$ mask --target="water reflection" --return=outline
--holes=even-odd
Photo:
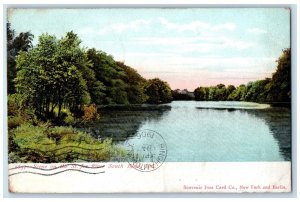
[[[284,148],[290,147],[282,139],[290,139],[289,133],[290,127],[284,119],[278,119],[281,115],[289,116],[289,112],[280,110],[255,103],[229,102],[203,102],[182,101],[171,103],[172,109],[170,113],[164,115],[160,122],[149,120],[141,125],[140,130],[147,129],[154,129],[164,137],[168,146],[168,155],[166,161],[171,162],[227,162],[231,161],[235,162],[252,161],[278,161],[289,160],[289,151],[285,152]],[[277,117],[277,124],[274,121],[274,117]],[[225,109],[228,105],[230,109]]]
[[[103,139],[108,137],[113,139],[114,142],[125,141],[129,136],[134,136],[139,128],[140,128],[141,124],[149,120],[153,120],[159,122],[165,113],[169,112],[171,108],[165,108],[157,110],[124,110],[120,111],[116,110],[101,110],[101,119],[96,122],[83,129],[90,133],[98,139]]]
[[[273,107],[268,107],[254,103],[228,102],[207,102],[185,101],[178,101],[170,103],[170,108],[150,110],[101,110],[101,119],[84,129],[98,138],[112,137],[115,142],[121,144],[129,137],[135,135],[139,130],[148,129],[154,130],[162,135],[167,144],[168,150],[167,162],[198,162],[261,161],[289,161],[291,158],[291,135],[290,110],[285,108]],[[220,108],[211,109],[216,106]],[[229,110],[225,108],[229,106]]]
[[[230,108],[216,108],[212,109],[197,107],[199,109],[213,110],[230,112],[234,112],[238,111],[241,113],[247,113],[256,117],[264,121],[268,126],[271,133],[276,140],[278,144],[280,151],[280,152],[286,162],[291,160],[291,111],[289,108],[281,107],[273,107],[258,109],[252,109]]]
[[[290,161],[291,159],[291,110],[288,108],[274,107],[269,108],[260,110],[247,110],[247,112],[254,115],[259,118],[263,119],[267,124],[273,136],[277,141],[279,145],[280,151],[286,161]]]

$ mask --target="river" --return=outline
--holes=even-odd
[[[287,108],[273,107],[265,104],[261,104],[246,102],[228,102],[174,101],[167,105],[171,108],[162,110],[124,111],[107,111],[101,112],[101,119],[92,125],[90,129],[96,138],[101,139],[107,137],[111,137],[117,144],[122,145],[124,141],[134,136],[139,131],[146,129],[154,130],[162,136],[167,145],[167,162],[232,162],[255,161],[290,161],[291,157],[291,110]]]

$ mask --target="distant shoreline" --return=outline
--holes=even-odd
[[[97,107],[98,109],[103,111],[110,110],[123,111],[121,110],[141,111],[170,110],[171,108],[172,107],[167,104],[169,103],[164,103],[160,104],[122,104],[102,105],[98,105]],[[289,108],[291,107],[291,103],[284,102],[280,102],[266,103],[268,102],[262,103],[256,102],[254,103],[261,104],[267,104],[273,107],[284,107]],[[210,109],[223,110],[227,109],[229,110],[244,109],[248,109],[246,108],[239,108],[221,107],[196,107],[199,109]],[[176,101],[187,101],[206,102],[250,102],[248,101],[205,101],[187,100],[174,100],[171,102]],[[251,109],[266,109],[264,108],[248,108]]]

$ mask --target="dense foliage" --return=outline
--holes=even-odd
[[[16,71],[17,73],[16,66],[16,57],[19,53],[21,51],[27,51],[32,48],[32,44],[33,36],[30,32],[22,32],[17,36],[15,36],[15,32],[10,27],[10,23],[7,23],[7,75],[8,93],[15,93],[15,88],[14,81],[13,81],[16,76]]]
[[[277,68],[275,73],[273,73],[272,78],[267,78],[263,80],[258,80],[253,82],[249,82],[247,85],[243,84],[236,88],[232,85],[228,85],[227,87],[223,84],[218,84],[217,86],[203,87],[199,87],[194,90],[195,99],[203,101],[249,101],[256,102],[279,103],[289,103],[291,100],[291,53],[290,49],[285,49],[282,54],[279,58],[277,62]]]
[[[160,103],[170,102],[172,100],[170,87],[167,83],[158,79],[148,80],[144,78],[134,69],[121,62],[115,61],[113,57],[100,50],[82,48],[80,38],[72,31],[60,39],[48,34],[41,34],[36,45],[32,46],[33,35],[29,32],[20,33],[17,37],[8,22],[7,31],[7,51],[8,105],[8,124],[9,162],[69,162],[81,160],[86,161],[109,161],[116,157],[125,156],[125,151],[113,144],[111,139],[97,140],[89,134],[81,132],[71,127],[61,126],[56,125],[80,125],[100,118],[100,114],[97,109],[97,105],[125,104]]]
[[[31,50],[27,52],[20,52],[20,53],[16,61],[18,70],[16,80],[15,78],[17,93],[24,95],[31,106],[34,106],[36,112],[39,116],[52,117],[56,105],[58,108],[58,118],[61,114],[62,106],[67,107],[72,111],[76,112],[84,104],[88,104],[90,101],[90,96],[88,92],[86,81],[83,78],[83,72],[79,70],[84,66],[89,65],[85,52],[79,47],[80,42],[77,36],[70,31],[65,37],[58,41],[54,36],[52,36],[45,34],[39,37],[39,44]]]
[[[8,27],[8,49],[15,54],[9,57],[8,74],[8,94],[16,93],[22,96],[25,101],[26,105],[32,107],[37,116],[46,120],[55,118],[62,119],[64,115],[62,112],[65,108],[75,116],[80,117],[84,116],[84,106],[91,104],[101,105],[112,104],[121,104],[164,103],[172,101],[171,89],[167,83],[158,79],[147,80],[140,75],[136,70],[126,65],[122,62],[115,61],[113,57],[93,48],[87,49],[81,47],[81,42],[77,35],[71,31],[67,33],[64,37],[58,39],[54,36],[46,34],[39,36],[37,45],[33,47],[31,42],[33,36],[29,33],[21,33],[20,37],[14,38],[14,31]]]
[[[145,88],[145,92],[148,97],[148,102],[153,104],[166,103],[171,102],[172,100],[172,96],[171,89],[167,82],[161,81],[160,79],[156,78],[149,80],[146,84]]]
[[[18,162],[32,162],[45,163],[64,162],[85,161],[89,161],[93,162],[98,161],[109,161],[115,158],[123,158],[127,155],[125,150],[114,145],[111,139],[106,139],[101,142],[86,133],[77,130],[71,127],[60,126],[50,127],[43,125],[34,126],[27,123],[9,131],[9,150],[10,148],[9,159],[9,163]]]

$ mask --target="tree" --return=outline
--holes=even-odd
[[[104,84],[96,79],[95,73],[93,69],[93,63],[89,60],[87,55],[84,50],[84,54],[82,56],[82,62],[80,63],[78,63],[78,68],[82,74],[83,79],[86,81],[87,88],[91,98],[91,102],[97,104],[102,104],[104,99],[105,99],[105,92],[106,88]]]
[[[290,102],[291,98],[291,52],[290,48],[283,50],[282,54],[277,61],[277,67],[276,71],[272,76],[271,80],[270,85],[268,85],[266,90],[268,91],[267,100],[267,101],[272,102]]]
[[[228,85],[226,89],[226,100],[228,100],[228,96],[237,88],[233,85]]]
[[[100,102],[103,104],[125,104],[129,103],[126,90],[128,87],[124,80],[126,74],[122,68],[118,66],[116,62],[112,56],[106,54],[105,52],[99,51],[93,48],[88,50],[87,53],[88,58],[91,62],[93,64],[92,68],[95,73],[95,77],[98,81],[102,83],[105,88],[101,93],[102,93],[104,99]]]
[[[126,89],[127,94],[128,98],[128,101],[133,104],[138,104],[143,103],[146,101],[147,97],[144,93],[144,88],[146,83],[146,79],[145,79],[134,69],[126,65],[122,62],[117,62],[117,65],[122,68],[126,75],[127,76],[123,77],[123,81],[127,84]]]
[[[154,104],[167,103],[171,101],[172,100],[172,96],[171,89],[168,83],[160,80],[161,79],[155,78],[148,80],[148,81],[145,87],[145,94],[149,97],[147,101],[149,103]]]
[[[233,101],[245,101],[245,96],[247,92],[245,91],[247,90],[245,85],[243,84],[242,84],[228,96],[228,100]]]
[[[80,70],[80,67],[87,63],[84,51],[80,47],[80,41],[77,36],[77,35],[72,32],[68,32],[64,38],[57,40],[55,36],[44,34],[40,36],[37,46],[28,52],[22,51],[17,58],[17,67],[19,70],[17,74],[16,82],[17,92],[26,95],[29,103],[36,108],[36,113],[42,117],[48,117],[53,114],[54,107],[58,107],[58,117],[61,117],[61,111],[63,106],[68,107],[71,111],[75,112],[81,108],[83,104],[87,104],[90,102],[90,98],[86,83]]]
[[[31,49],[32,47],[32,41],[34,36],[29,32],[22,32],[17,36],[15,36],[15,31],[11,28],[11,24],[7,22],[7,76],[8,94],[16,93],[15,92],[15,84],[13,80],[16,78],[17,71],[16,66],[16,56],[18,55],[20,51],[27,51]]]
[[[285,103],[290,103],[291,99],[291,52],[290,48],[286,48],[288,49],[284,49],[282,54],[277,61],[277,68],[275,73],[273,73],[272,78],[266,78],[263,80],[259,80],[250,82],[246,85],[242,84],[236,88],[232,85],[228,85],[227,89],[223,84],[218,84],[217,86],[205,87],[200,87],[196,88],[194,92],[196,100],[211,100],[218,101],[222,100],[235,101],[244,101],[278,103],[284,102]]]
[[[227,99],[226,90],[226,88],[224,84],[219,84],[215,87],[217,87],[215,91],[215,96],[214,100],[221,101],[223,101]]]
[[[7,23],[7,79],[8,93],[11,94],[15,92],[15,88],[14,85],[13,80],[16,76],[15,51],[13,47],[13,41],[15,33],[13,29],[12,31],[10,23]]]
[[[217,100],[215,98],[215,96],[217,87],[213,86],[212,86],[208,88],[208,100],[213,101]]]
[[[13,47],[18,51],[16,52],[21,51],[27,51],[32,48],[33,44],[32,46],[32,42],[34,35],[29,32],[21,32],[13,41]]]
[[[194,92],[195,100],[202,101],[206,101],[208,98],[208,92],[205,87],[199,87],[195,89]]]
[[[265,102],[266,93],[265,90],[266,85],[268,84],[270,80],[267,78],[264,80],[258,80],[253,82],[249,82],[247,86],[247,92],[245,96],[245,100],[247,101],[258,102]]]

